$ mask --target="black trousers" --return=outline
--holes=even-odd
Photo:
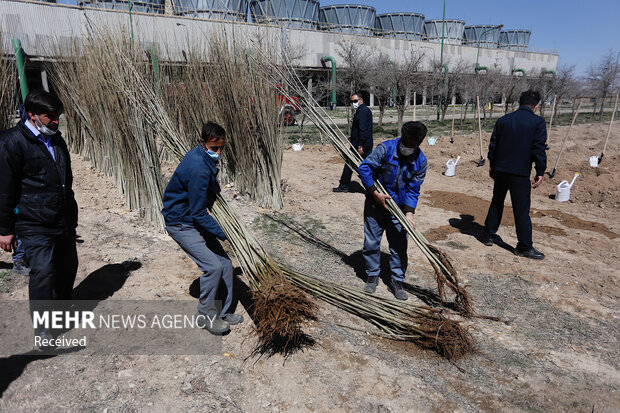
[[[485,222],[485,230],[490,234],[496,234],[502,219],[505,198],[508,191],[510,192],[517,236],[518,241],[517,248],[522,250],[529,249],[532,245],[532,226],[529,214],[530,210],[530,205],[531,185],[529,177],[514,175],[496,171],[494,174],[494,182],[493,195],[492,199]]]
[[[345,164],[339,183],[339,186],[343,188],[348,188],[349,185],[351,181],[352,175],[352,171],[350,167]],[[368,148],[364,148],[363,151],[362,158],[365,159],[372,151],[372,147]]]
[[[76,236],[74,230],[70,230],[66,233],[61,235],[45,235],[39,234],[21,235],[20,238],[23,244],[27,260],[31,269],[29,277],[29,300],[70,300],[77,271],[78,261],[76,246]]]

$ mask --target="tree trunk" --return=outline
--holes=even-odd
[[[602,120],[604,110],[604,106],[606,97],[606,94],[604,94],[602,98],[601,106],[600,111],[599,120]]]
[[[379,117],[378,126],[382,126],[383,125],[383,121],[385,110],[385,105],[380,105],[379,110]]]
[[[403,105],[397,107],[398,119],[398,128],[397,132],[399,135],[402,128],[404,115],[406,107],[407,106]]]

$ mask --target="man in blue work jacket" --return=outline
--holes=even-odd
[[[219,157],[226,142],[224,129],[218,124],[210,122],[203,126],[199,145],[188,152],[175,171],[164,193],[162,213],[165,219],[167,232],[199,267],[203,273],[199,280],[200,292],[198,311],[207,318],[205,328],[213,334],[223,334],[230,330],[230,325],[240,324],[243,320],[242,315],[228,313],[232,301],[233,287],[233,267],[231,261],[218,240],[226,240],[226,236],[218,223],[208,212],[221,190],[217,178]],[[218,301],[221,291],[226,295],[222,302]]]
[[[351,96],[351,102],[352,106],[355,110],[355,112],[351,128],[351,136],[349,140],[351,144],[355,149],[364,159],[371,153],[373,146],[373,119],[371,110],[366,106],[360,93],[356,93]],[[349,192],[349,187],[352,176],[352,170],[345,164],[339,183],[339,186],[332,189],[335,192]]]
[[[533,247],[532,240],[532,223],[529,215],[531,188],[537,188],[542,182],[546,166],[546,143],[547,135],[545,119],[535,114],[540,98],[540,92],[529,90],[522,93],[519,100],[520,105],[519,109],[498,119],[491,136],[488,155],[490,163],[490,176],[494,181],[493,196],[485,222],[485,232],[480,240],[487,246],[493,246],[495,235],[501,222],[506,194],[510,191],[518,242],[513,254],[532,259],[544,259],[544,254]],[[535,166],[535,175],[530,184],[530,176],[533,162]]]
[[[367,281],[364,292],[375,293],[380,273],[380,243],[385,230],[390,250],[391,290],[398,300],[407,300],[408,296],[402,288],[407,267],[407,232],[397,220],[386,210],[386,199],[392,199],[403,211],[407,219],[415,226],[414,217],[421,186],[426,174],[427,160],[419,146],[428,132],[426,126],[420,122],[406,122],[401,128],[401,137],[383,142],[377,146],[358,168],[359,175],[368,192],[364,207],[364,239],[363,255],[366,265]],[[373,183],[377,179],[385,188],[389,195],[379,193]]]

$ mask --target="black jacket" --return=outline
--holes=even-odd
[[[70,157],[66,144],[58,131],[51,139],[56,159],[55,162],[45,145],[25,126],[23,119],[17,126],[6,131],[0,137],[0,235],[15,234],[19,235],[34,234],[62,234],[66,229],[73,230],[77,226],[78,210],[72,187],[72,175]]]
[[[350,142],[355,148],[362,147],[367,154],[373,147],[373,122],[371,110],[364,104],[360,104],[355,113],[352,125]]]
[[[546,169],[546,151],[545,153],[547,135],[545,119],[534,114],[532,109],[522,105],[519,109],[498,119],[494,127],[489,147],[488,156],[491,168],[497,171],[529,177],[531,173],[532,163],[535,163],[536,176],[543,176]]]

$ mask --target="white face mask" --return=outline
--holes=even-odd
[[[405,156],[409,156],[413,154],[414,153],[416,148],[409,148],[402,144],[402,142],[399,142],[399,144],[398,148],[401,154]]]
[[[35,126],[38,131],[44,135],[53,135],[57,132],[56,131],[51,129],[44,125],[42,123],[40,120],[38,115],[34,115],[36,116]]]
[[[353,104],[352,102],[352,106],[355,110],[356,109],[359,107],[359,102],[354,102]]]

